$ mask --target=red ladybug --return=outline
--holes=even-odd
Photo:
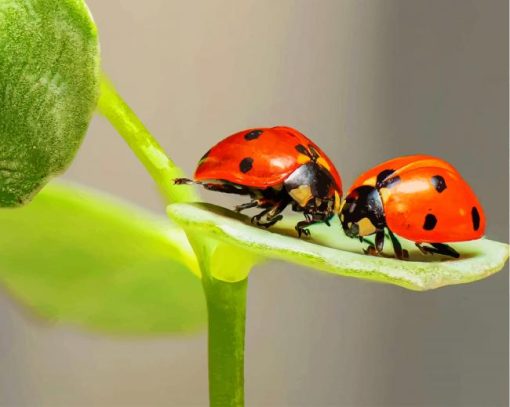
[[[368,252],[372,254],[379,254],[383,251],[385,231],[387,228],[397,259],[407,257],[394,233],[415,242],[418,248],[424,253],[436,253],[458,258],[459,254],[445,243],[478,239],[484,235],[486,222],[482,208],[473,191],[453,166],[441,159],[425,155],[412,155],[389,160],[362,174],[350,188],[339,215],[344,230],[348,236],[361,238],[375,234],[375,245],[370,246]]]
[[[342,186],[340,177],[332,162],[318,146],[301,133],[289,127],[274,127],[244,130],[225,138],[209,150],[200,160],[194,175],[194,181],[183,178],[173,181],[177,184],[197,183],[210,190],[251,196],[251,201],[236,207],[236,211],[254,207],[263,208],[262,212],[252,218],[252,223],[264,227],[269,227],[282,219],[281,212],[291,203],[293,211],[304,212],[305,220],[297,223],[296,228],[299,236],[310,234],[306,227],[319,222],[325,222],[329,225],[328,220],[339,211],[342,193]]]

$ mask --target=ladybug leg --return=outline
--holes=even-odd
[[[202,185],[205,189],[220,192],[232,194],[249,195],[253,192],[248,188],[240,185],[227,182],[215,183],[210,183],[199,181],[195,181],[191,179],[185,178],[177,178],[173,180],[175,185],[189,185],[193,184],[198,185]]]
[[[373,242],[366,238],[361,236],[358,236],[357,239],[358,239],[360,243],[367,243],[370,247],[370,245],[372,246],[374,245]],[[356,237],[351,237],[354,238]]]
[[[262,223],[261,220],[272,208],[267,208],[263,210],[263,211],[256,215],[251,218],[251,222],[252,224],[256,224],[257,226],[261,226]]]
[[[384,230],[380,230],[376,232],[375,241],[375,246],[377,254],[379,254],[383,251],[384,245],[384,240],[385,236],[384,234]]]
[[[283,194],[271,188],[264,189],[246,188],[247,192],[251,196],[251,201],[247,203],[242,204],[235,207],[236,212],[240,212],[244,210],[249,208],[258,207],[264,209],[268,208],[271,209],[274,207],[278,207],[280,202],[283,206],[284,204],[282,211],[290,202],[290,198]]]
[[[416,243],[416,245],[420,250],[424,254],[439,254],[456,258],[460,257],[459,253],[451,247],[445,244],[439,243],[429,243],[433,247],[423,246],[422,247],[421,243]]]
[[[379,254],[376,249],[375,246],[371,245],[364,249],[363,248],[363,253],[369,255],[374,256],[378,256]]]
[[[286,199],[281,199],[272,206],[265,209],[260,213],[256,215],[251,218],[251,222],[256,225],[267,228],[273,225],[282,219],[283,217],[281,213],[287,206],[290,202]],[[265,221],[261,220],[265,217]]]
[[[306,236],[311,236],[311,232],[307,228],[312,225],[319,223],[324,223],[328,226],[330,226],[330,221],[329,223],[330,218],[329,214],[323,213],[313,213],[315,212],[309,213],[311,212],[304,212],[305,220],[301,221],[296,224],[295,228],[297,232],[299,237],[304,234]]]
[[[368,245],[366,249],[364,248],[362,249],[364,254],[373,255],[377,255],[376,250],[376,249],[373,243],[368,240],[367,240],[360,238],[360,242],[364,242],[368,243]]]
[[[419,249],[421,253],[425,255],[430,254],[431,254],[431,252],[427,250],[428,249],[420,244],[422,243],[416,242],[415,243],[416,247]]]
[[[172,181],[174,181],[174,185],[188,185],[195,184],[195,181],[192,180],[187,178],[177,178]]]
[[[308,227],[314,223],[310,216],[306,214],[305,215],[306,220],[298,222],[295,227],[295,229],[298,233],[298,237],[301,237],[302,235],[309,236],[311,235],[311,232],[306,228]]]
[[[443,254],[441,255],[449,256],[455,258],[459,258],[460,254],[455,250],[451,247],[445,244],[439,243],[431,243],[432,246],[436,249],[438,254]]]
[[[394,252],[397,259],[404,260],[409,258],[409,254],[407,250],[403,249],[400,242],[390,229],[387,229],[389,237],[392,243]]]
[[[263,223],[264,224],[260,223],[259,226],[261,226],[265,228],[269,228],[270,227],[279,221],[283,219],[283,215],[280,215],[282,214],[271,216],[269,213],[266,217],[267,222]]]
[[[239,185],[228,183],[224,183],[218,184],[214,183],[210,183],[194,182],[196,184],[202,185],[205,189],[224,193],[233,194],[244,195],[248,195],[252,192],[247,188]]]
[[[381,255],[382,251],[384,247],[384,239],[385,237],[384,230],[378,230],[376,233],[375,240],[375,244],[366,239],[360,237],[360,242],[365,242],[369,243],[367,249],[362,249],[365,254],[376,256]]]
[[[240,212],[246,209],[252,208],[258,206],[259,204],[258,200],[253,200],[249,202],[242,204],[236,206],[235,209],[236,212]]]

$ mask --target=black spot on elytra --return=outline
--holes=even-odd
[[[440,193],[444,191],[447,187],[445,180],[441,175],[436,175],[431,178],[431,182],[434,187],[438,193]]]
[[[301,144],[297,144],[295,147],[295,148],[299,153],[304,154],[308,156],[309,156],[309,153],[305,146],[304,146]]]
[[[425,223],[424,221],[423,229],[428,230],[430,230],[429,231],[434,229],[437,223],[437,218],[432,214],[427,214],[425,218]]]
[[[242,173],[246,173],[252,169],[254,159],[250,157],[247,157],[242,160],[241,161],[239,165],[240,170]]]
[[[396,171],[392,169],[386,169],[382,171],[377,175],[376,184],[380,184],[390,175]]]
[[[472,207],[471,213],[472,217],[473,227],[476,232],[479,229],[480,225],[480,216],[478,211],[476,207]]]
[[[382,171],[377,175],[376,183],[376,187],[379,188],[390,188],[397,183],[401,181],[399,176],[395,176],[388,179],[395,171],[396,170],[390,169],[386,169]]]
[[[248,141],[254,140],[258,138],[263,132],[263,130],[254,130],[244,135],[244,139]]]

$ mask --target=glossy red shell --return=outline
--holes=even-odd
[[[312,146],[320,155],[318,162],[328,170],[337,184],[339,193],[341,195],[342,186],[340,177],[332,162],[320,148],[303,134],[293,128],[280,126],[271,128],[258,128],[245,130],[232,135],[222,140],[208,151],[200,161],[194,175],[195,181],[221,180],[240,185],[262,189],[280,184],[300,166],[310,161],[309,157],[295,150],[297,145]],[[247,163],[251,165],[242,167]]]
[[[352,186],[351,190],[362,185],[368,185],[375,186],[378,174],[385,170],[395,170],[385,180],[394,179],[398,176],[398,181],[390,183],[388,187],[383,187],[379,191],[382,198],[387,226],[395,233],[410,240],[418,242],[452,242],[478,239],[484,235],[486,223],[485,215],[478,199],[468,184],[453,166],[442,159],[423,155],[415,155],[393,159],[379,165],[361,175]]]

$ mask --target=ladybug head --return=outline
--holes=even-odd
[[[383,204],[377,189],[371,186],[363,185],[353,190],[346,198],[340,211],[339,217],[344,231],[349,237],[353,237],[368,236],[385,227]]]

